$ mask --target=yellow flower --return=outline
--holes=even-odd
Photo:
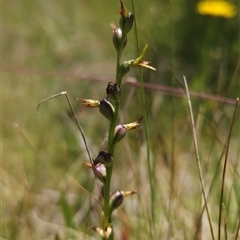
[[[130,62],[130,66],[136,67],[139,66],[143,67],[156,71],[156,69],[148,64],[151,63],[148,61],[144,61],[142,60],[148,47],[148,45],[146,45],[142,51],[141,55],[136,59],[131,61]]]
[[[196,8],[197,6],[197,12],[202,15],[209,15],[217,17],[220,17],[231,18],[235,16],[237,12],[237,7],[229,2],[228,2],[224,0],[217,0],[219,1],[213,0],[204,0],[206,1],[201,1],[197,3]]]
[[[99,107],[100,105],[100,101],[96,100],[89,99],[77,98],[77,100],[79,100],[83,101],[83,105],[85,105],[87,107],[96,108],[94,107]]]

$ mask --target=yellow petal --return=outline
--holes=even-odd
[[[138,58],[134,60],[133,64],[138,64],[143,58],[148,47],[148,45],[145,45],[144,49],[143,49],[141,54]]]
[[[223,1],[208,0],[204,0],[206,1],[201,1],[197,3],[197,12],[202,15],[209,15],[217,17],[220,17],[231,18],[235,16],[237,12],[237,7],[229,2],[222,0]]]
[[[83,101],[85,106],[90,107],[94,107],[92,108],[96,107],[99,107],[100,103],[98,100],[86,99],[81,98],[77,98],[77,100],[79,100]]]
[[[151,62],[142,61],[144,62],[140,62],[139,65],[140,66],[150,69],[155,71],[157,70],[153,67],[149,65],[147,65]]]

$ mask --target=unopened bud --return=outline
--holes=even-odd
[[[122,204],[124,197],[121,191],[115,191],[115,192],[111,194],[110,199],[110,207],[111,211],[112,211],[117,208]]]
[[[95,163],[92,167],[94,172],[94,174],[99,180],[105,184],[106,176],[107,175],[106,172],[106,168],[104,164],[100,163],[96,164],[95,166]]]
[[[124,5],[122,1],[123,0],[120,0],[120,7],[121,7],[119,11],[117,12],[120,13],[121,17],[120,16],[119,24],[122,30],[127,34],[131,29],[133,25],[134,17],[132,13],[126,11],[124,7]]]
[[[106,176],[107,175],[106,172],[106,168],[104,164],[102,163],[95,163],[95,162],[94,160],[93,164],[88,162],[83,162],[83,164],[87,167],[92,169],[96,178],[97,178],[102,182],[105,184]]]
[[[118,53],[118,51],[122,51],[125,47],[127,43],[127,38],[126,34],[122,32],[121,28],[114,28],[113,31],[113,44],[114,46],[117,51]]]
[[[133,194],[137,193],[137,191],[122,191],[116,190],[118,191],[113,192],[110,197],[110,207],[111,211],[112,211],[117,208],[121,205],[124,199],[124,197],[126,197],[130,195],[134,195]]]
[[[121,140],[123,139],[126,134],[127,130],[125,126],[124,128],[124,125],[119,125],[115,127],[114,137],[113,140],[113,144],[115,144]]]
[[[121,93],[121,90],[119,85],[115,83],[115,84],[111,82],[109,82],[106,89],[107,97],[115,101],[118,101],[120,97]]]
[[[120,125],[116,126],[114,134],[113,144],[115,144],[121,140],[123,139],[126,134],[127,131],[135,129],[138,129],[140,125],[140,121],[142,120],[142,116],[140,119],[134,122],[128,124]]]
[[[108,167],[109,166],[113,165],[112,164],[113,158],[111,154],[103,151],[100,151],[98,155],[94,161],[94,163],[95,165],[99,163],[101,163]]]
[[[106,117],[109,121],[112,121],[114,114],[115,110],[111,103],[108,100],[104,99],[100,101],[99,111],[100,111],[102,115]]]
[[[133,14],[129,12],[128,14],[127,12],[127,14],[123,16],[122,14],[119,21],[119,24],[122,30],[127,34],[131,29],[133,25],[134,18]]]

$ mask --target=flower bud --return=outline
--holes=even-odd
[[[130,70],[130,66],[129,62],[125,61],[127,62],[125,62],[120,65],[119,72],[119,79],[122,79]]]
[[[135,194],[136,193],[138,192],[136,191],[122,191],[116,190],[118,191],[113,192],[110,197],[110,207],[111,211],[112,211],[117,208],[121,205],[124,199],[124,197]]]
[[[114,28],[113,31],[113,44],[116,50],[118,51],[122,51],[125,47],[127,43],[127,38],[126,34],[122,32],[121,28]]]
[[[83,162],[83,164],[87,167],[92,169],[94,173],[95,177],[97,177],[101,182],[105,183],[106,177],[106,169],[105,165],[101,163],[97,163],[93,162],[93,164],[88,162]]]
[[[122,1],[123,0],[120,0],[120,7],[121,7],[119,11],[117,12],[120,13],[121,17],[120,16],[119,24],[122,30],[127,34],[131,29],[133,25],[134,17],[132,13],[126,11],[124,7],[124,5]]]
[[[95,165],[99,163],[101,163],[108,167],[112,165],[113,158],[111,154],[103,151],[100,151],[98,155],[94,161],[94,163]]]
[[[99,109],[100,113],[104,116],[110,121],[112,121],[114,114],[115,110],[111,103],[108,100],[104,99],[100,101],[100,104]]]
[[[102,182],[105,184],[106,178],[106,168],[104,164],[100,163],[96,164],[95,166],[95,163],[92,167],[93,171],[94,171],[94,175]]]
[[[115,101],[118,101],[120,97],[121,93],[121,90],[119,85],[115,83],[114,85],[112,82],[109,82],[106,89],[107,97]]]
[[[134,18],[133,14],[129,12],[130,13],[128,13],[123,16],[122,14],[119,21],[119,24],[122,30],[127,34],[131,29],[133,25]]]
[[[127,130],[125,126],[124,128],[124,125],[119,125],[117,126],[116,126],[114,134],[113,143],[114,144],[115,144],[121,140],[123,139],[126,134]]]
[[[135,129],[138,129],[140,125],[140,123],[142,119],[142,118],[143,117],[139,118],[140,119],[136,121],[128,124],[120,125],[116,126],[114,134],[113,143],[114,144],[115,144],[121,140],[122,140],[124,136],[125,136],[127,131]]]
[[[115,192],[111,194],[110,199],[110,207],[111,211],[112,211],[117,208],[122,204],[124,197],[121,191],[115,191]]]

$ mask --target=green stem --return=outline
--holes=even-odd
[[[107,220],[113,231],[113,229],[111,216],[110,207],[110,197],[109,199],[110,193],[110,188],[112,172],[113,168],[113,164],[109,167],[107,167],[107,173],[106,182],[104,188],[104,214],[106,219],[107,217]],[[114,158],[114,147],[115,145],[113,143],[114,135],[114,131],[117,124],[118,115],[119,111],[120,102],[116,100],[115,105],[115,111],[113,119],[111,123],[110,122],[108,137],[108,153],[110,153]],[[123,51],[118,51],[117,55],[116,66],[116,83],[119,84],[120,84],[121,79],[119,79],[119,70],[122,52]],[[111,240],[113,240],[114,239],[114,235],[112,230],[112,233],[108,239]],[[104,240],[106,239],[104,238],[103,238]]]

